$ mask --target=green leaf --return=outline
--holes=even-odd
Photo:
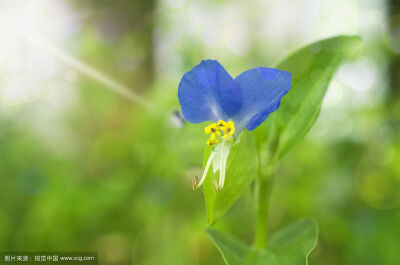
[[[239,265],[246,264],[245,262],[248,256],[251,255],[251,251],[248,246],[244,244],[232,236],[228,234],[226,234],[214,229],[208,228],[206,231],[209,235],[214,244],[221,254],[226,264],[231,265]]]
[[[279,261],[279,264],[289,264],[293,265],[300,264],[298,265],[308,264],[307,258],[311,252],[315,247],[317,243],[318,233],[318,227],[315,221],[308,219],[303,219],[280,231],[272,236],[268,246],[267,246],[276,256]]]
[[[258,166],[258,158],[254,135],[246,130],[244,130],[232,145],[227,161],[225,184],[221,191],[217,192],[214,185],[214,181],[218,181],[219,177],[219,169],[214,175],[212,167],[209,171],[205,181],[204,182],[204,194],[205,198],[208,222],[211,225],[220,219],[230,208],[242,194],[254,179],[256,177]],[[204,168],[213,148],[207,147],[204,159]]]
[[[315,42],[302,48],[285,59],[275,67],[278,69],[289,71],[292,75],[292,88],[288,94],[283,97],[280,108],[257,130],[257,141],[266,142],[272,128],[271,123],[275,123],[278,134],[278,138],[269,137],[268,141],[277,141],[277,143],[271,145],[277,149],[272,151],[278,159],[285,155],[300,139],[302,139],[312,126],[318,117],[323,99],[333,75],[341,64],[345,58],[353,57],[359,52],[361,45],[361,41],[359,37],[355,36],[339,36]]]
[[[303,219],[287,227],[273,235],[265,249],[255,249],[244,244],[231,236],[210,228],[206,230],[213,242],[220,252],[224,260],[227,265],[308,265],[308,256],[315,247],[317,242],[318,232],[317,224],[313,220],[307,219]]]

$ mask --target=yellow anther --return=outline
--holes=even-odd
[[[220,126],[226,126],[227,124],[225,121],[221,120],[219,120],[217,125]]]
[[[198,186],[198,178],[196,175],[193,179],[192,184],[192,188],[194,192],[195,188],[196,190]]]
[[[235,127],[233,122],[231,121],[230,121],[226,124],[225,129],[226,127],[226,133],[224,130],[224,134],[223,139],[225,139],[230,136],[232,136],[235,132]]]
[[[233,128],[234,130],[235,125],[234,127],[234,122],[232,121],[228,121],[227,126],[228,128],[232,129]]]
[[[214,142],[215,134],[214,137],[210,137],[210,139],[208,139],[206,143],[207,143],[207,145],[211,146],[218,143],[219,141],[220,140],[215,140]]]
[[[216,136],[215,133],[211,133],[209,140],[212,141],[214,140]]]
[[[221,134],[219,130],[219,126],[215,123],[211,124],[205,128],[205,133],[208,134],[213,133],[218,135],[222,135]]]
[[[219,120],[218,123],[214,123],[207,126],[204,130],[205,134],[210,134],[210,138],[206,142],[209,146],[213,145],[218,144],[219,140],[215,138],[218,134],[219,137],[222,133],[222,139],[224,140],[229,137],[233,135],[235,132],[235,127],[234,122],[230,121],[226,122],[222,120]]]
[[[221,120],[219,120],[217,125],[221,131],[222,130],[225,134],[226,133],[226,129],[227,123],[225,121]]]

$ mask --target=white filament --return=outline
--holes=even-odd
[[[223,173],[222,174],[222,179],[220,187],[220,189],[222,189],[224,185],[226,173],[226,166],[228,155],[230,153],[226,152],[226,154],[224,156],[222,169]]]
[[[210,165],[214,158],[215,154],[214,150],[210,155],[206,164],[206,166],[204,170],[203,174],[198,185],[198,187],[200,187],[204,181],[206,177],[209,170]]]
[[[227,159],[229,155],[230,151],[230,144],[228,143],[224,143],[227,141],[223,141],[221,148],[220,163],[220,173],[219,186],[219,190],[221,190],[224,186],[226,174]]]
[[[221,145],[220,154],[219,169],[220,173],[219,184],[218,183],[219,190],[221,190],[223,186],[224,178],[224,170],[223,172],[224,164],[224,153],[225,141],[222,141]]]

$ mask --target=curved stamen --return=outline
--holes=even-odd
[[[213,151],[210,155],[207,162],[202,176],[199,183],[197,177],[193,181],[193,188],[196,189],[201,186],[205,179],[207,175],[210,166],[215,156],[215,152],[219,152],[219,160],[216,160],[214,167],[214,174],[218,166],[219,167],[220,175],[218,182],[215,181],[216,190],[221,191],[224,185],[226,172],[226,168],[227,158],[229,154],[230,150],[230,145],[234,139],[235,127],[234,122],[230,120],[227,122],[219,119],[218,123],[213,123],[205,127],[204,132],[210,135],[210,138],[206,142],[207,145],[212,147]],[[222,144],[219,149],[215,149],[214,146],[218,145],[220,141]],[[219,140],[217,138],[218,136]],[[219,165],[216,164],[219,163]]]
[[[214,158],[215,154],[214,150],[210,155],[208,159],[202,176],[199,182],[196,186],[196,188],[200,187],[204,181],[206,177],[210,167],[211,163]]]

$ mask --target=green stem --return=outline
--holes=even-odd
[[[256,248],[266,248],[267,234],[268,216],[270,195],[271,195],[273,176],[273,171],[272,169],[265,172],[259,172],[258,176],[256,180],[255,194],[256,206],[256,218],[255,243]]]
[[[258,248],[266,248],[267,234],[269,205],[271,194],[276,165],[277,165],[276,152],[279,145],[279,130],[278,123],[274,122],[271,128],[265,151],[259,151],[259,166],[258,175],[255,182],[255,192],[256,214],[255,245]]]

